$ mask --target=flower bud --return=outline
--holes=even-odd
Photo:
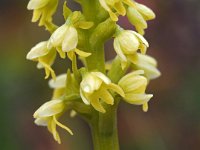
[[[145,19],[143,17],[135,8],[131,7],[129,7],[127,12],[127,16],[131,24],[135,26],[136,30],[141,34],[143,35],[144,33],[144,29],[148,28],[147,27],[147,23]]]
[[[156,15],[155,17],[155,14],[151,9],[146,6],[142,4],[136,3],[136,5],[138,12],[142,15],[145,20],[150,20],[155,19]]]

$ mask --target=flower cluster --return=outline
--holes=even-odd
[[[149,81],[160,76],[160,72],[157,68],[157,62],[153,57],[146,55],[149,44],[143,36],[144,31],[147,27],[147,21],[155,18],[153,11],[147,7],[132,0],[94,0],[96,4],[95,7],[85,1],[75,1],[80,3],[84,11],[72,11],[64,2],[63,9],[63,14],[65,22],[59,27],[54,24],[52,17],[57,8],[58,0],[30,0],[28,7],[29,10],[33,10],[33,22],[39,21],[40,26],[45,25],[49,30],[51,34],[48,40],[39,43],[34,46],[27,55],[27,59],[36,61],[38,69],[44,69],[46,75],[46,79],[50,77],[49,85],[54,91],[51,100],[42,105],[34,114],[35,122],[37,125],[46,126],[58,143],[62,143],[56,128],[60,127],[66,130],[71,134],[73,134],[69,128],[58,121],[65,114],[70,110],[88,119],[97,114],[107,114],[109,107],[116,107],[120,100],[136,105],[142,105],[144,111],[148,111],[148,102],[154,96],[151,94],[146,94],[146,89]],[[106,70],[103,44],[112,37],[114,40],[113,46],[117,55],[115,59],[110,61],[110,67]],[[66,68],[66,73],[56,76],[53,65],[58,53],[59,58],[71,60],[71,68]],[[127,16],[131,24],[135,26],[136,31],[126,30],[117,25],[118,15]],[[78,56],[83,63],[83,67],[79,68],[77,64]],[[97,10],[93,13],[88,10]]]

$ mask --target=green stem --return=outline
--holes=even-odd
[[[117,127],[117,107],[115,106],[109,106],[109,108],[107,108],[107,112],[105,114],[97,112],[90,125],[91,130],[92,134],[93,142],[94,146],[94,150],[119,150],[118,134]]]
[[[101,71],[99,72],[105,73],[105,64],[104,49],[104,45],[100,43],[97,44],[93,46],[90,46],[90,51],[92,54],[93,55],[89,57],[86,59],[87,65],[87,67],[89,71],[96,70]]]

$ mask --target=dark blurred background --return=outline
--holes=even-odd
[[[165,0],[138,0],[138,2],[145,4],[153,9],[157,15],[156,20],[149,22],[149,28],[146,32],[145,36],[151,45],[148,53],[154,56],[158,61],[162,75],[159,79],[152,81],[148,89],[148,93],[153,93],[154,97],[150,102],[149,111],[146,113],[142,112],[141,107],[121,103],[119,110],[118,122],[121,150],[200,150],[200,49],[198,44],[200,41],[200,0],[175,0],[171,1]],[[47,83],[44,79],[44,72],[36,69],[36,63],[26,60],[25,57],[30,48],[40,41],[48,39],[49,35],[43,28],[39,28],[36,24],[31,23],[32,12],[26,10],[27,0],[0,0],[0,150],[92,150],[92,144],[88,126],[79,118],[73,118],[67,117],[66,121],[69,127],[74,131],[75,135],[71,136],[67,134],[63,130],[59,130],[63,144],[59,145],[54,141],[52,136],[45,128],[34,126],[32,115],[35,110],[42,104],[50,99],[52,91],[48,88]],[[67,68],[60,68],[61,64],[66,64],[66,61],[59,61],[54,68],[57,68],[57,72],[63,72]],[[60,12],[54,17],[60,26],[63,22]],[[127,28],[132,28],[126,19],[122,19],[120,23]],[[75,8],[77,6],[69,1],[70,5]],[[109,56],[115,53],[111,52]],[[112,47],[108,44],[107,47]]]

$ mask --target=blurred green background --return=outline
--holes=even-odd
[[[162,75],[159,79],[152,81],[148,89],[148,93],[153,93],[154,97],[150,103],[150,110],[146,113],[142,112],[141,107],[132,106],[121,102],[118,117],[118,121],[121,150],[200,150],[200,49],[198,44],[200,41],[200,0],[175,0],[171,1],[163,0],[138,0],[138,2],[144,3],[150,7],[156,12],[157,16],[156,20],[149,22],[149,28],[146,32],[145,36],[151,45],[148,53],[154,56],[158,61]],[[37,42],[48,39],[49,35],[43,28],[39,28],[36,24],[30,23],[32,12],[26,10],[27,0],[0,0],[0,150],[92,150],[92,142],[88,126],[79,118],[71,118],[66,115],[67,125],[74,131],[75,135],[71,136],[67,134],[63,130],[59,130],[63,142],[60,146],[54,141],[51,134],[45,128],[34,126],[32,115],[35,110],[42,104],[50,99],[52,91],[48,88],[47,83],[44,79],[44,72],[36,69],[36,64],[25,59],[27,53]],[[58,61],[54,68],[57,68],[57,72],[64,72],[66,68],[67,61]],[[60,13],[55,15],[56,21],[60,26],[63,22],[63,20]],[[132,28],[126,19],[121,19],[120,24],[128,28]],[[69,0],[70,6],[76,9],[78,6],[73,3]],[[107,56],[109,59],[115,53],[111,50]],[[112,44],[105,47],[112,49]],[[59,67],[64,65],[65,67]]]

